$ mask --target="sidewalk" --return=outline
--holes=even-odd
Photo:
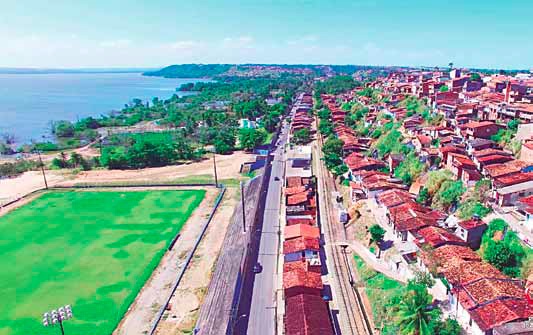
[[[382,273],[388,277],[395,280],[406,284],[409,278],[410,280],[410,276],[404,275],[394,270],[392,265],[381,258],[379,259],[372,253],[361,243],[357,241],[349,241],[348,245],[356,254],[364,260],[366,264],[375,270]]]

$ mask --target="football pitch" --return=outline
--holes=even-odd
[[[65,334],[84,335],[108,335],[112,333],[133,300],[159,262],[169,244],[205,196],[205,190],[162,191],[79,191],[49,192],[0,218],[0,320],[0,335],[61,334],[57,327],[44,327],[41,323],[43,312],[68,304],[72,306],[74,318],[64,323]]]

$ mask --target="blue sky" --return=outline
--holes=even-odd
[[[323,1],[301,0],[218,1],[206,0],[183,1],[171,0],[134,1],[104,0],[79,1],[67,0],[17,0],[2,4],[0,15],[0,67],[157,67],[179,63],[298,63],[445,66],[452,60],[457,66],[501,68],[533,68],[533,62],[533,0],[335,0]]]

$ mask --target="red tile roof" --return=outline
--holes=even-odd
[[[487,331],[501,325],[514,321],[529,319],[533,314],[533,307],[524,299],[504,299],[494,301],[474,309],[470,314],[472,318],[481,329],[483,331]]]
[[[291,206],[303,204],[307,203],[309,199],[310,193],[311,192],[305,191],[303,192],[291,195],[290,194],[287,198],[287,205]]]
[[[505,279],[499,278],[498,279],[492,278],[483,278],[462,286],[458,289],[460,302],[465,308],[470,309],[474,308],[482,304],[501,298],[515,298],[520,299],[525,297],[525,290],[519,286],[517,281],[506,278]]]
[[[286,290],[295,287],[304,287],[319,290],[323,290],[323,285],[320,273],[305,271],[301,269],[295,269],[288,272],[283,273],[283,288]]]
[[[469,219],[471,220],[467,220],[458,222],[458,225],[463,228],[467,230],[469,230],[482,226],[486,225],[486,223],[479,219]]]
[[[305,186],[297,186],[295,187],[290,187],[285,189],[285,194],[287,195],[291,195],[307,191]]]
[[[289,188],[302,186],[303,185],[302,180],[302,178],[297,176],[293,176],[291,177],[287,177],[287,187]]]
[[[494,179],[494,183],[496,187],[503,187],[517,184],[533,180],[533,172],[524,173],[518,172],[520,173],[516,173],[497,178]]]
[[[287,220],[287,225],[304,224],[311,225],[315,225],[316,222],[315,219],[311,216],[307,217],[287,217],[286,222]]]
[[[285,335],[334,335],[330,320],[327,306],[325,301],[319,296],[307,294],[300,294],[286,299],[285,328]]]
[[[453,256],[443,263],[439,271],[443,274],[450,284],[454,285],[465,285],[483,278],[508,278],[496,268],[487,262],[481,262],[479,257],[470,249],[468,249],[474,253],[473,257],[477,256],[477,259],[472,259],[470,260]]]
[[[319,239],[306,237],[302,237],[284,241],[283,246],[283,250],[284,254],[299,252],[306,250],[319,251],[320,246],[319,243]]]
[[[484,169],[488,175],[494,178],[511,174],[519,172],[528,165],[526,162],[518,160],[509,161],[504,163],[493,164],[485,166]]]
[[[434,248],[447,244],[462,245],[466,243],[457,236],[449,232],[442,228],[434,226],[430,226],[421,229],[416,232],[417,237],[421,238],[420,242],[428,244]]]
[[[403,203],[414,200],[414,196],[410,193],[403,190],[393,189],[382,192],[376,196],[376,200],[381,204],[388,208],[403,204]]]
[[[315,227],[304,224],[295,224],[297,225],[286,226],[284,232],[285,240],[289,240],[295,238],[301,237],[312,238],[316,238],[316,239],[320,238],[320,232],[318,227]]]

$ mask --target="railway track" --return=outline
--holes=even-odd
[[[345,321],[341,329],[343,335],[349,334],[360,335],[373,335],[372,327],[361,296],[356,286],[356,281],[353,277],[351,263],[345,251],[345,249],[341,244],[346,241],[346,233],[342,224],[337,219],[335,215],[335,211],[330,200],[331,192],[337,190],[333,178],[327,170],[322,159],[322,155],[321,148],[323,144],[323,139],[321,135],[318,135],[317,157],[319,160],[318,166],[320,190],[321,199],[326,211],[326,222],[322,223],[327,232],[326,239],[331,249],[331,256],[335,272],[334,276],[339,295],[337,298],[340,311],[345,317]]]

